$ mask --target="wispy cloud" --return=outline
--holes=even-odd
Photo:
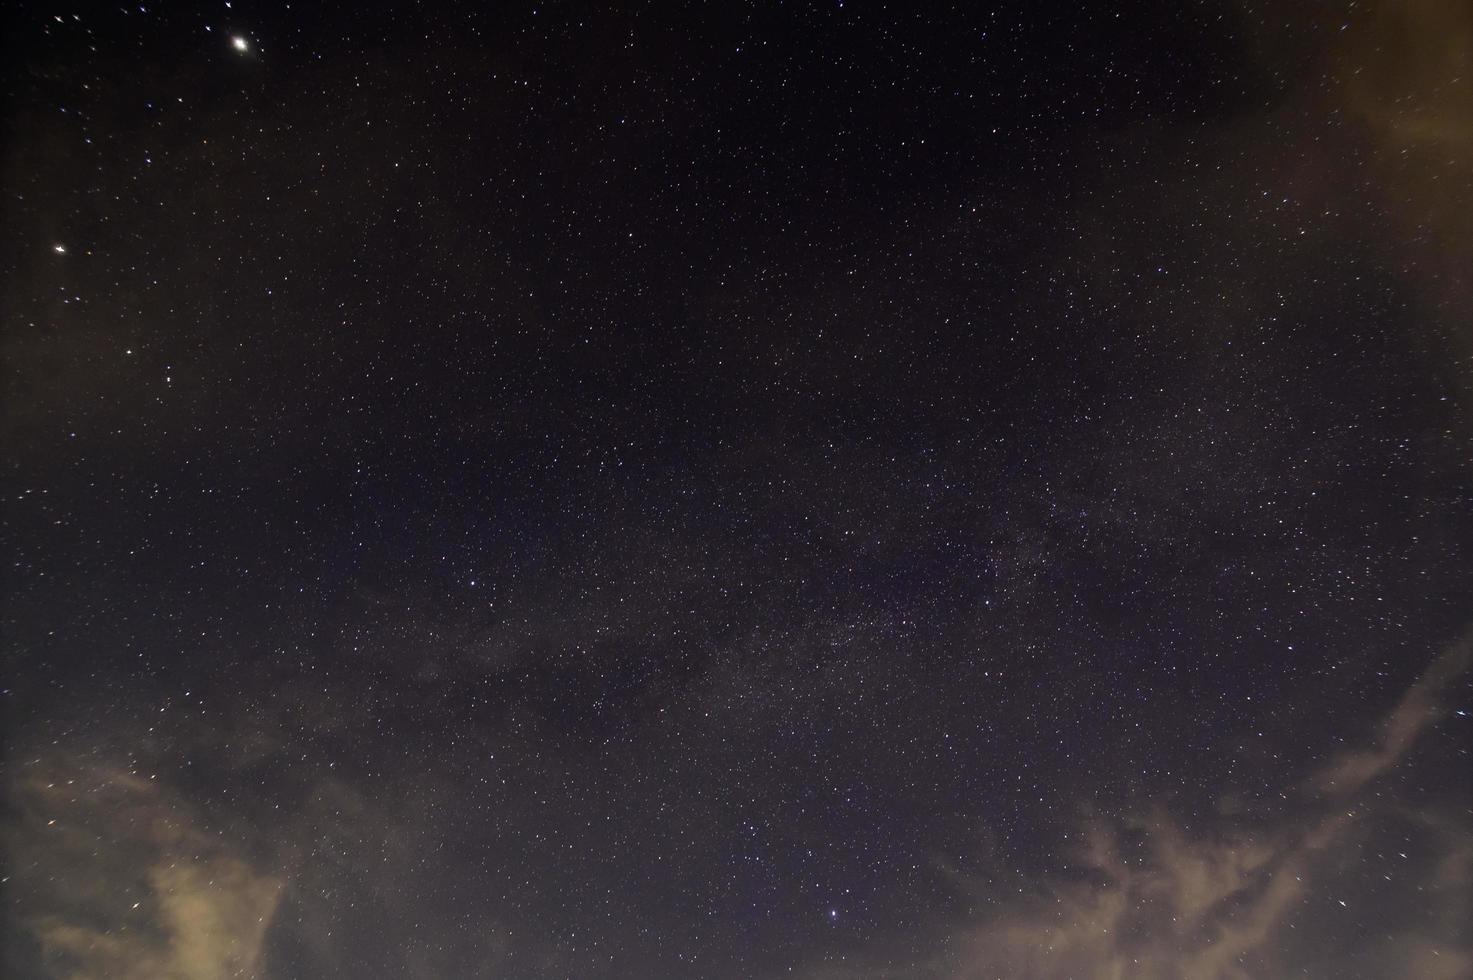
[[[1426,729],[1443,716],[1442,698],[1448,687],[1468,670],[1473,653],[1473,632],[1444,650],[1378,724],[1370,745],[1336,754],[1291,788],[1277,817],[1247,821],[1219,812],[1186,826],[1159,801],[1144,803],[1133,816],[1085,819],[1069,836],[1079,842],[1059,875],[996,900],[994,916],[955,928],[938,943],[936,956],[907,968],[862,966],[812,976],[948,978],[964,980],[1074,977],[1095,980],[1226,980],[1301,975],[1296,965],[1315,960],[1326,916],[1353,914],[1344,896],[1358,900],[1364,889],[1365,824],[1386,815],[1374,791],[1377,781],[1393,773]],[[1424,844],[1408,879],[1443,912],[1411,928],[1377,921],[1368,969],[1377,974],[1446,979],[1473,975],[1473,939],[1468,930],[1473,842],[1461,817],[1434,827],[1426,814],[1400,814],[1418,823]],[[961,878],[960,885],[996,895],[987,883]]]

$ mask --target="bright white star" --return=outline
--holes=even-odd
[[[244,52],[249,49],[249,43],[245,37],[237,35],[232,37],[231,44],[237,51]]]

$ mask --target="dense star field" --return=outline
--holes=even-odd
[[[1473,977],[1473,6],[1451,1],[1083,3],[289,4],[16,5],[5,12],[0,265],[3,771],[0,974],[22,980],[377,978],[939,980]]]

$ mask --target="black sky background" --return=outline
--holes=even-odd
[[[1472,265],[1473,13],[1428,0],[1396,4],[894,5],[198,5],[19,9],[6,14],[3,225],[5,790],[4,973],[20,977],[1460,977],[1473,975],[1473,788],[1468,777]]]

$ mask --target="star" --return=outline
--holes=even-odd
[[[244,53],[249,50],[249,42],[244,36],[238,35],[234,35],[231,39],[232,46],[236,51]]]
[[[66,254],[67,250],[66,245],[59,243],[52,246],[54,252],[58,254]]]

